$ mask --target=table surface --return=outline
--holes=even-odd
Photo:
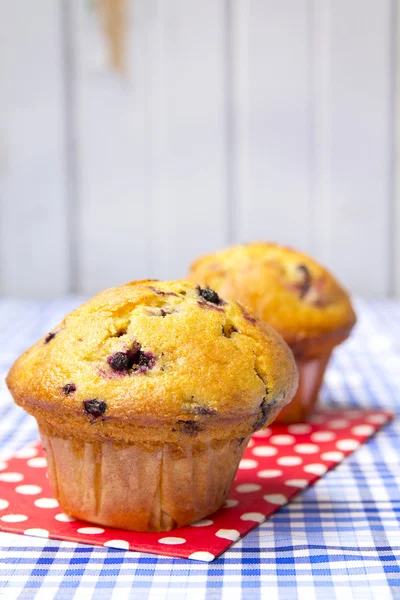
[[[210,564],[138,553],[0,533],[0,597],[28,599],[133,598],[150,600],[209,599],[327,600],[353,598],[362,600],[400,597],[400,441],[398,420],[393,421],[348,459],[264,523],[234,545],[220,558]],[[357,300],[359,322],[352,338],[337,350],[327,373],[320,402],[333,408],[347,407],[386,408],[398,412],[400,405],[400,303],[393,301],[373,301]],[[4,376],[12,362],[25,348],[54,326],[64,314],[79,303],[77,298],[47,301],[0,300],[0,459],[6,458],[16,450],[38,437],[35,421],[13,404],[4,383]]]

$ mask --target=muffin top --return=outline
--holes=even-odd
[[[310,358],[330,349],[347,337],[355,322],[355,315],[348,295],[331,274],[321,265],[304,253],[272,243],[252,243],[226,249],[200,258],[191,266],[190,279],[202,285],[212,287],[225,298],[237,300],[247,306],[279,332],[291,347],[297,357]]]
[[[78,437],[92,441],[98,439],[111,439],[115,442],[148,441],[178,441],[194,435],[200,440],[211,436],[217,440],[237,436],[242,438],[272,420],[279,411],[293,396],[297,383],[297,373],[291,351],[276,332],[252,316],[238,302],[222,300],[215,292],[184,281],[164,282],[145,280],[106,290],[67,316],[62,323],[28,350],[15,362],[7,378],[7,383],[15,401],[36,417],[45,433],[68,437]]]

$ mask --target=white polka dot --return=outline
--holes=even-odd
[[[242,459],[239,464],[239,468],[242,469],[252,469],[257,467],[258,466],[258,462],[252,459]]]
[[[316,464],[311,464],[304,466],[304,471],[308,473],[311,473],[317,475],[322,475],[326,473],[327,472],[327,468],[324,464],[314,463]]]
[[[281,457],[277,459],[277,463],[281,466],[295,466],[300,464],[304,461],[301,457],[291,456],[287,456],[285,457]]]
[[[365,424],[363,425],[354,426],[351,431],[354,435],[361,436],[369,436],[373,434],[376,430],[375,429],[372,425]]]
[[[226,508],[231,508],[237,506],[239,503],[239,501],[235,499],[227,499],[224,504],[223,507]]]
[[[0,521],[13,523],[22,522],[28,520],[28,516],[21,514],[7,514],[0,517]]]
[[[166,537],[158,539],[160,540],[157,541],[162,544],[171,545],[178,545],[186,543],[186,539],[179,537]]]
[[[277,445],[290,445],[294,443],[295,443],[296,439],[291,435],[273,435],[270,439],[269,441],[274,444]]]
[[[299,423],[301,424],[293,424],[288,426],[288,430],[290,433],[297,434],[304,434],[309,433],[312,429],[312,428],[309,424],[303,423]]]
[[[282,475],[282,471],[277,469],[271,469],[267,470],[258,471],[257,476],[261,478],[266,479],[278,477]]]
[[[255,446],[252,451],[253,455],[260,457],[270,457],[276,455],[278,452],[277,448],[275,448],[271,446]]]
[[[258,431],[253,434],[253,437],[262,438],[268,437],[271,433],[271,429],[270,429],[267,427]]]
[[[383,424],[387,422],[388,418],[386,415],[380,414],[374,414],[366,416],[366,420],[370,422],[370,423],[379,424]]]
[[[248,484],[241,484],[236,487],[236,491],[240,493],[249,493],[259,491],[262,487],[258,484],[246,483]]]
[[[308,486],[309,482],[308,480],[304,479],[293,479],[285,481],[285,485],[292,487],[304,488]]]
[[[331,441],[336,438],[336,434],[330,431],[320,431],[313,433],[311,436],[311,440],[314,442],[326,442]]]
[[[340,418],[336,419],[333,419],[328,422],[328,426],[333,429],[342,429],[347,427],[348,425],[349,427],[349,421],[348,421],[344,419],[338,419]]]
[[[233,541],[234,541],[240,538],[240,532],[235,529],[220,529],[214,534],[218,537],[223,539],[227,539]]]
[[[47,463],[46,458],[42,457],[36,457],[29,459],[27,462],[28,466],[35,468],[42,468],[47,467]]]
[[[95,535],[104,533],[104,529],[97,527],[82,527],[77,530],[77,532],[82,534]]]
[[[264,500],[272,504],[283,506],[284,505],[288,502],[288,499],[282,494],[268,494],[263,496]]]
[[[55,519],[60,522],[73,522],[77,520],[73,517],[64,513],[60,513],[54,516]]]
[[[250,513],[245,513],[239,518],[244,521],[255,521],[259,523],[263,522],[266,518],[264,514],[257,512],[248,512]]]
[[[250,448],[254,446],[255,444],[254,440],[252,439],[250,439],[248,443],[248,448]]]
[[[320,424],[324,422],[326,419],[326,417],[318,414],[314,414],[307,418],[307,421],[310,423],[316,424]]]
[[[344,454],[341,452],[337,451],[332,451],[321,454],[321,458],[323,460],[335,462],[338,462],[344,459]]]
[[[0,510],[4,510],[5,509],[9,506],[9,502],[7,500],[1,499],[0,500]]]
[[[20,494],[25,495],[34,495],[38,494],[42,492],[42,488],[36,485],[20,485],[15,488],[15,491]]]
[[[295,451],[302,454],[311,454],[316,453],[320,450],[318,446],[314,444],[296,444],[294,448]]]
[[[0,461],[0,471],[1,471],[7,468],[8,466],[8,464],[6,462],[2,461]]]
[[[5,482],[9,482],[11,483],[18,482],[22,481],[24,477],[21,473],[11,472],[7,472],[5,473],[0,473],[0,481]]]
[[[59,505],[56,499],[52,498],[40,498],[34,501],[34,505],[40,508],[55,508],[59,506]]]
[[[119,549],[129,550],[129,542],[124,540],[116,539],[115,539],[104,542],[104,546],[112,548]]]
[[[49,531],[45,529],[39,528],[31,528],[24,531],[24,535],[34,536],[37,537],[48,538],[49,536]]]
[[[343,439],[345,440],[341,440],[336,443],[336,447],[340,450],[346,451],[350,451],[354,450],[360,446],[360,442],[358,440],[350,439]]]
[[[213,521],[209,519],[202,519],[204,520],[200,520],[191,524],[192,527],[204,527],[213,524]]]
[[[202,561],[209,562],[210,562],[215,559],[215,557],[212,553],[205,551],[197,551],[188,556],[189,559]]]
[[[38,453],[38,449],[34,447],[30,446],[26,446],[28,447],[23,448],[14,454],[15,459],[16,458],[23,459],[27,459],[36,456]]]

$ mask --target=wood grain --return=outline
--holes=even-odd
[[[29,0],[17,0],[13,2],[0,2],[0,196],[0,292],[10,295],[46,296],[66,293],[69,287],[68,270],[68,236],[64,115],[64,95],[61,5],[58,0],[43,0],[39,11]]]
[[[272,0],[236,0],[233,4],[234,44],[234,73],[236,158],[234,173],[238,204],[236,231],[237,238],[244,241],[254,239],[269,239],[297,246],[307,250],[311,249],[311,89],[310,81],[312,60],[310,52],[310,23],[309,2],[305,0],[294,2],[276,2]]]
[[[387,295],[391,285],[391,128],[391,81],[392,73],[391,40],[391,2],[387,0],[380,2],[357,0],[315,1],[315,42],[313,55],[316,61],[315,113],[316,117],[315,140],[316,173],[315,218],[318,256],[332,268],[350,289],[364,295]]]

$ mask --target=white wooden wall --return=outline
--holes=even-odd
[[[393,293],[400,268],[393,251],[396,237],[393,165],[395,0],[133,0],[127,0],[126,71],[122,75],[109,67],[107,41],[98,15],[87,0],[40,0],[39,5],[28,0],[0,0],[0,293],[9,295],[44,296],[77,291],[87,293],[140,277],[173,278],[183,276],[190,261],[198,255],[236,241],[271,238],[307,250],[329,265],[353,292],[379,297]]]

